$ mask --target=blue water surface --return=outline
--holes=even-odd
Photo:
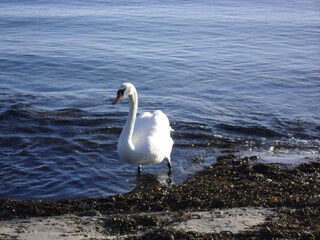
[[[261,161],[280,161],[293,162],[319,159],[320,137],[320,27],[319,1],[267,1],[248,0],[240,1],[223,0],[213,1],[145,1],[110,0],[72,1],[16,1],[0,1],[0,198],[35,199],[53,199],[106,196],[129,191],[138,186],[157,184],[179,183],[195,172],[214,162],[224,149],[238,149],[240,155],[253,154],[259,155]],[[117,139],[125,122],[128,110],[127,100],[115,106],[111,105],[121,82],[132,82],[139,89],[139,111],[162,110],[167,114],[175,131],[173,135],[175,145],[172,154],[174,176],[169,180],[165,163],[146,167],[141,178],[136,178],[136,166],[128,165],[119,160],[116,150]]]

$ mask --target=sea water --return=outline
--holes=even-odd
[[[241,156],[257,154],[262,162],[275,161],[294,163],[319,159],[320,153],[320,5],[318,0],[270,1],[247,0],[241,1],[224,0],[206,1],[103,0],[77,1],[0,1],[0,198],[35,199],[54,199],[107,196],[130,191],[134,188],[154,184],[179,183],[195,172],[212,163],[224,150],[233,149]],[[128,100],[124,100],[118,105],[111,105],[121,82],[132,82],[139,92],[139,111],[150,111],[160,109],[167,114],[174,130],[172,136],[175,143],[172,153],[173,176],[168,178],[166,163],[144,167],[143,174],[139,179],[136,175],[137,166],[121,162],[116,151],[117,140],[128,115]]]

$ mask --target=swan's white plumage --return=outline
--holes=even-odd
[[[125,83],[120,86],[119,91],[124,90],[124,96],[128,95],[129,99],[130,107],[128,118],[120,136],[118,143],[118,153],[121,159],[129,163],[144,164],[150,164],[159,163],[165,159],[167,160],[170,166],[170,157],[172,149],[173,141],[170,135],[172,129],[171,129],[168,117],[161,111],[157,110],[152,113],[150,112],[145,112],[137,116],[138,100],[137,92],[132,84],[128,83]],[[118,99],[115,103],[120,100],[118,95]]]
[[[167,116],[162,112],[162,111],[158,110],[152,113],[148,112],[143,113],[137,117],[134,128],[132,139],[136,152],[139,156],[137,160],[140,164],[157,163],[161,162],[164,159],[170,159],[170,155],[173,143],[170,133],[171,130]]]

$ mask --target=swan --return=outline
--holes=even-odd
[[[173,144],[174,143],[170,133],[173,131],[170,125],[168,117],[161,111],[157,110],[152,113],[150,112],[145,112],[137,116],[138,104],[138,95],[135,86],[130,83],[123,83],[119,88],[117,95],[113,102],[113,106],[120,101],[123,97],[128,96],[129,100],[129,113],[124,127],[123,128],[118,141],[117,150],[119,156],[123,161],[134,164],[138,164],[138,175],[141,171],[141,165],[161,163],[164,160],[166,160],[170,175],[172,173],[171,156],[170,158]]]

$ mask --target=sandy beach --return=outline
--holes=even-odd
[[[64,239],[69,240],[92,239],[105,239],[138,238],[148,229],[139,223],[135,227],[138,229],[129,233],[122,231],[119,225],[115,231],[114,227],[117,220],[125,218],[136,222],[140,220],[146,221],[150,220],[149,224],[153,224],[161,227],[162,231],[174,231],[189,232],[201,234],[204,233],[208,234],[226,232],[236,234],[241,232],[258,230],[259,226],[265,222],[267,218],[274,215],[273,210],[268,208],[232,208],[230,209],[214,209],[211,211],[197,212],[161,213],[155,212],[136,214],[102,215],[99,212],[95,211],[84,214],[68,214],[60,216],[50,217],[38,217],[27,219],[11,220],[2,222],[0,228],[0,233],[1,239],[22,239],[45,240],[53,240]]]

